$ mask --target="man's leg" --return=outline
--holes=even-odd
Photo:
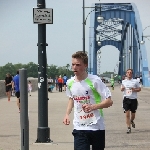
[[[125,112],[126,116],[126,123],[127,127],[131,127],[130,122],[130,110],[129,110]]]
[[[135,117],[135,113],[132,113],[131,111],[131,124],[133,128],[135,128],[135,124],[134,121]]]
[[[66,84],[64,84],[64,91],[66,91]]]
[[[124,111],[125,113],[126,121],[127,129],[127,133],[131,133],[131,128],[130,115],[130,114],[131,100],[128,98],[124,97],[123,104]]]
[[[74,139],[74,150],[90,150],[90,145],[89,141],[87,137],[86,130],[85,131],[81,130],[83,131],[77,130],[73,130],[72,135],[73,133]]]
[[[104,150],[105,146],[105,130],[98,130],[96,131],[91,131],[91,136],[90,136],[92,148],[92,150]]]
[[[135,113],[132,113],[131,111],[131,120],[132,122],[135,118]]]
[[[20,92],[16,92],[17,101],[17,105],[20,113]]]
[[[10,89],[7,93],[8,101],[10,101],[11,92]]]
[[[135,115],[138,105],[138,103],[137,99],[133,99],[131,105],[131,124],[134,129],[135,127],[135,122],[134,124]]]
[[[126,118],[127,130],[127,134],[131,133],[131,127],[130,114],[130,110],[129,110],[125,112],[126,114]]]

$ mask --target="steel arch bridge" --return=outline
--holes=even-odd
[[[135,4],[133,3],[93,3],[91,8],[93,9],[90,18],[90,37],[94,37],[93,38],[89,38],[89,70],[93,72],[93,74],[97,74],[97,53],[100,48],[107,45],[111,45],[116,47],[119,51],[118,66],[118,75],[122,76],[126,74],[125,73],[126,69],[131,68],[133,69],[133,76],[142,75],[143,82],[143,86],[148,87],[150,86],[150,81],[147,55],[145,45],[139,44],[142,40],[142,26],[138,10]],[[103,22],[98,24],[97,19],[98,16],[103,16],[104,18]],[[98,46],[97,42],[100,41],[102,46]]]

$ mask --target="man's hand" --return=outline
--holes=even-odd
[[[63,122],[65,125],[69,125],[70,123],[69,115],[66,114],[64,118]]]
[[[92,111],[93,109],[92,105],[90,104],[83,104],[82,107],[84,111],[84,112],[88,113]]]
[[[121,86],[121,91],[124,91],[125,89],[125,88],[122,84]]]

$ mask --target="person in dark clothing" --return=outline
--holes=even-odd
[[[11,92],[12,86],[12,78],[10,74],[8,73],[7,72],[6,77],[4,83],[5,83],[6,89],[6,94],[8,98],[8,101],[10,101]]]

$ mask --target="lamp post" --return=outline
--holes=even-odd
[[[98,62],[98,73],[100,77],[100,67],[101,59],[100,61],[101,57],[101,51],[100,48],[97,52],[98,56],[97,54]]]
[[[142,33],[142,41],[141,39],[140,44],[145,44],[145,40],[144,42],[143,38],[148,38],[146,39],[150,40],[148,37],[150,37],[150,35],[143,35],[144,30],[145,30],[150,27],[150,25],[146,27],[145,27]]]
[[[46,23],[42,23],[41,25],[39,22],[38,27],[38,45],[37,43],[38,49],[38,123],[37,134],[37,138],[36,143],[45,143],[52,142],[50,139],[50,129],[48,126],[48,101],[47,84],[47,63],[46,50],[46,46],[48,46],[48,44],[46,42]],[[37,0],[37,6],[40,11],[41,11],[46,8],[45,0]],[[42,20],[43,21],[41,18],[40,21]],[[40,17],[42,16],[41,14]]]
[[[95,11],[96,8],[98,7],[95,7],[94,8],[94,10],[93,10],[89,12],[85,20],[85,8],[93,8],[94,7],[86,7],[85,6],[85,1],[83,0],[83,51],[85,54],[85,29],[86,21],[89,15],[90,13],[91,15],[91,12]],[[100,5],[100,14],[97,18],[97,21],[100,23],[102,23],[104,19],[105,18],[101,16],[101,3]],[[101,0],[99,0],[99,1],[100,1]]]
[[[85,54],[85,1],[83,0],[83,51]]]

